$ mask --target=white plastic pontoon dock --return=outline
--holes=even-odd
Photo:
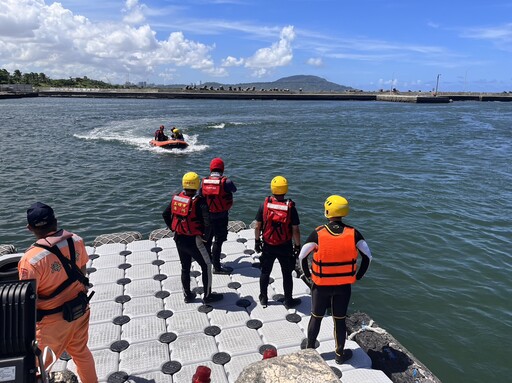
[[[157,240],[141,240],[125,244],[107,244],[87,249],[91,259],[88,265],[89,276],[95,294],[91,302],[91,313],[89,346],[93,353],[100,382],[119,382],[190,383],[198,365],[206,365],[212,370],[211,381],[215,383],[234,383],[245,366],[262,359],[263,352],[269,348],[276,348],[278,356],[299,351],[301,343],[306,336],[311,306],[310,290],[300,279],[294,278],[294,297],[300,297],[302,302],[298,307],[288,310],[277,300],[283,297],[281,269],[276,260],[268,293],[270,306],[264,308],[258,303],[260,270],[255,266],[259,260],[254,251],[254,230],[247,229],[230,233],[222,248],[224,265],[234,268],[231,275],[213,275],[213,291],[225,294],[223,300],[209,305],[203,305],[199,294],[194,303],[184,304],[180,276],[181,267],[174,240],[170,237]],[[381,371],[371,369],[371,358],[354,342],[348,340],[345,347],[353,349],[354,357],[345,364],[337,365],[334,360],[333,320],[325,316],[318,339],[321,344],[317,350],[343,383],[388,383],[392,381]],[[55,364],[53,371],[69,370],[76,372],[74,363],[64,356]],[[193,262],[192,283],[198,293],[202,293],[200,270],[197,264]]]

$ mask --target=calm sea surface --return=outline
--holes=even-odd
[[[239,187],[230,219],[251,223],[263,198],[269,194],[269,181],[276,175],[284,175],[290,183],[289,197],[296,201],[300,216],[303,241],[316,225],[323,223],[323,202],[329,194],[341,194],[349,199],[352,210],[346,221],[360,229],[372,249],[374,260],[365,279],[354,286],[350,309],[366,311],[445,382],[510,382],[510,344],[512,331],[511,232],[512,200],[512,103],[457,102],[445,105],[423,105],[370,102],[65,99],[36,98],[0,101],[0,243],[15,245],[21,253],[33,240],[26,228],[25,211],[32,202],[40,200],[53,206],[62,226],[83,236],[89,245],[99,234],[135,230],[147,237],[152,230],[164,227],[161,214],[173,192],[179,189],[184,172],[193,171],[206,176],[210,159],[218,155],[226,161],[226,173]],[[149,147],[148,142],[160,124],[182,127],[191,147],[177,153]]]

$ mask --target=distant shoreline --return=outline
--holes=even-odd
[[[440,92],[436,96],[429,93],[403,92],[346,92],[342,93],[312,92],[301,92],[273,90],[266,91],[244,90],[227,91],[223,90],[190,90],[174,89],[170,90],[148,89],[135,90],[131,89],[88,89],[66,88],[50,88],[37,91],[24,93],[20,92],[14,93],[4,92],[0,93],[0,99],[32,97],[59,97],[82,98],[128,98],[151,99],[211,99],[234,100],[293,100],[344,101],[383,101],[417,103],[448,103],[452,101],[498,101],[505,102],[512,101],[512,94],[506,93],[488,93]]]

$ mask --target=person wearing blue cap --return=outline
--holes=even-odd
[[[58,224],[53,209],[44,203],[36,202],[30,206],[27,212],[27,228],[36,236],[36,241],[25,253],[18,263],[19,280],[36,279],[37,297],[37,312],[36,335],[38,346],[42,349],[49,346],[58,358],[66,350],[72,358],[77,368],[77,372],[82,383],[94,383],[98,382],[93,356],[87,345],[88,337],[90,312],[88,303],[92,295],[87,296],[89,283],[86,277],[86,265],[89,259],[83,240],[78,236],[70,232],[58,228]]]

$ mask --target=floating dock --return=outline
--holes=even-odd
[[[155,230],[146,241],[136,232],[112,234],[99,237],[87,249],[90,259],[87,266],[88,276],[95,292],[91,302],[91,312],[89,345],[94,357],[100,382],[120,382],[190,383],[198,365],[208,366],[212,372],[212,383],[235,383],[248,365],[261,360],[265,350],[273,349],[281,356],[299,352],[306,337],[311,308],[310,288],[300,279],[294,278],[294,297],[302,299],[301,305],[287,310],[283,304],[282,277],[279,262],[274,265],[268,290],[270,300],[267,308],[256,302],[259,294],[259,257],[254,251],[254,229],[247,228],[238,221],[232,221],[228,238],[222,249],[223,265],[234,269],[230,275],[213,275],[213,291],[225,294],[221,301],[207,305],[202,303],[201,271],[197,264],[193,262],[192,286],[198,295],[194,303],[184,303],[181,282],[181,267],[175,243],[167,229]],[[356,314],[353,318],[349,317],[347,323],[350,334],[345,347],[353,350],[353,357],[341,366],[334,362],[335,341],[333,337],[334,327],[332,317],[326,316],[322,322],[317,351],[330,370],[344,383],[385,383],[424,382],[439,383],[438,379],[384,330],[369,321],[367,316]],[[74,361],[64,354],[52,369],[57,372],[76,371]],[[368,345],[359,343],[358,339],[369,339]],[[233,230],[233,222],[238,229]]]

